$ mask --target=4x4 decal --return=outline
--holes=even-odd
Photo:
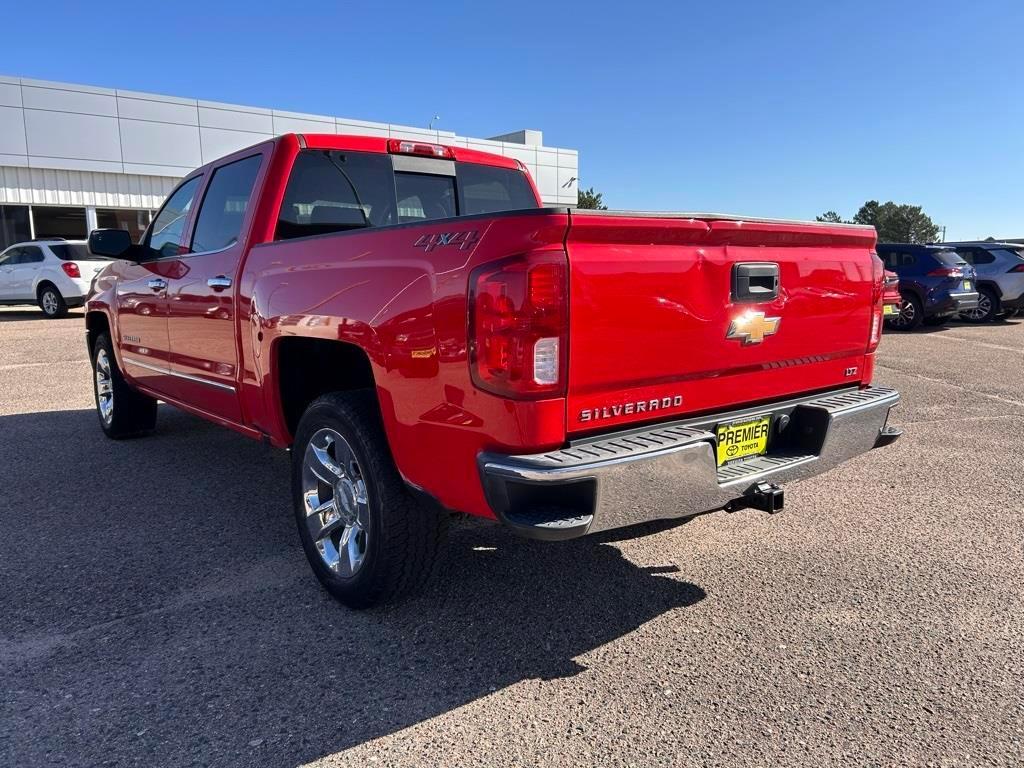
[[[461,250],[469,250],[478,242],[478,233],[475,229],[468,231],[435,233],[419,237],[413,246],[422,248],[428,253],[439,247],[455,245]]]

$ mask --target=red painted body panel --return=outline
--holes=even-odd
[[[882,300],[884,305],[890,305],[898,308],[902,301],[899,285],[899,278],[898,274],[889,270],[884,270],[885,279],[884,290]]]
[[[281,448],[291,443],[278,388],[278,351],[281,340],[296,336],[342,341],[364,350],[370,361],[388,440],[402,477],[454,509],[492,518],[477,472],[477,455],[483,450],[523,453],[554,449],[585,428],[576,417],[580,408],[682,395],[682,403],[657,413],[661,419],[870,380],[872,361],[866,350],[872,300],[870,252],[875,238],[864,230],[796,224],[746,223],[687,217],[585,216],[558,209],[439,220],[272,242],[290,168],[302,146],[386,153],[387,139],[325,135],[287,135],[208,165],[204,186],[216,166],[263,151],[265,158],[239,243],[224,251],[138,265],[118,261],[101,274],[86,308],[108,317],[122,370],[140,389],[253,437],[263,436]],[[509,400],[476,388],[470,377],[467,324],[469,275],[476,266],[512,256],[548,250],[569,254],[569,354],[567,397]],[[746,347],[724,340],[730,317],[741,308],[729,304],[729,268],[738,260],[780,262],[784,294],[762,309],[784,318],[780,332],[760,345]],[[416,247],[419,238],[443,233],[476,233],[471,246]],[[521,169],[515,160],[454,147],[456,160]],[[124,366],[124,355],[150,357],[154,364],[200,381]],[[171,283],[164,299],[147,294],[146,280],[157,272]],[[206,287],[207,278],[222,274],[233,278],[232,290],[217,294]],[[600,423],[601,429],[650,417],[635,413]]]
[[[872,253],[875,235],[869,230],[834,229],[816,226],[695,219],[581,215],[574,215],[567,241],[571,289],[568,427],[570,434],[672,416],[703,413],[862,382],[873,303]],[[738,262],[772,262],[780,265],[779,297],[767,303],[733,303],[731,296],[732,266]],[[780,319],[777,332],[756,345],[725,338],[733,319],[752,309]],[[648,402],[647,414],[625,411],[625,403]]]

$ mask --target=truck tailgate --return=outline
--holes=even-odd
[[[685,216],[572,212],[566,241],[570,273],[570,323],[567,427],[572,434],[625,424],[707,412],[870,380],[867,349],[878,292],[873,274],[874,229],[870,228]],[[738,300],[733,291],[735,264],[778,264],[778,295],[768,300]]]

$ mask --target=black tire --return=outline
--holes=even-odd
[[[993,290],[985,285],[978,288],[979,298],[979,305],[977,309],[969,312],[961,313],[960,318],[966,322],[975,323],[987,323],[992,322],[1002,313],[1001,304],[999,298]]]
[[[902,301],[899,308],[899,312],[895,318],[886,320],[886,325],[891,329],[901,331],[913,331],[920,327],[924,319],[923,305],[916,295],[908,291],[902,291],[901,295]]]
[[[310,405],[299,422],[292,451],[292,485],[294,510],[301,543],[314,573],[328,594],[355,610],[407,597],[425,586],[437,572],[447,536],[448,516],[444,511],[422,504],[412,496],[396,469],[385,436],[374,394],[367,390],[324,394]],[[333,484],[319,479],[326,467],[315,459],[318,451],[325,452],[341,472],[329,475]],[[317,538],[312,530],[328,523],[337,526],[332,534]],[[330,507],[323,515],[308,512],[313,506]],[[345,554],[354,545],[358,566]],[[352,490],[347,492],[342,485],[348,481]],[[339,520],[344,514],[351,523]],[[337,563],[330,562],[337,554]]]
[[[104,333],[97,336],[92,351],[93,386],[97,413],[102,430],[110,439],[121,439],[143,435],[153,430],[157,417],[157,400],[137,391],[126,382],[118,367],[109,335]],[[103,384],[109,385],[101,392]],[[106,407],[108,402],[110,406],[109,412]],[[107,394],[112,396],[108,401]]]
[[[41,286],[38,292],[37,298],[37,302],[40,308],[48,319],[57,319],[66,316],[68,311],[68,307],[66,302],[58,289],[52,284],[46,283]]]

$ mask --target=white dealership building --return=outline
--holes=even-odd
[[[355,134],[412,139],[463,146],[521,159],[534,177],[545,205],[575,205],[577,199],[578,151],[544,146],[540,130],[522,130],[485,139],[467,137],[446,131],[224,103],[114,89],[0,76],[0,250],[13,242],[44,237],[83,238],[94,227],[124,227],[139,235],[176,181],[196,167],[235,150],[286,132]]]

